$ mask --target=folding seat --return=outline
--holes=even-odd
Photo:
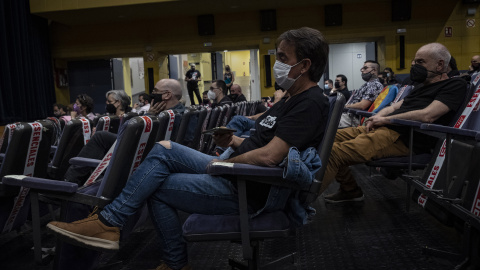
[[[202,131],[210,129],[217,127],[217,121],[219,118],[221,112],[221,108],[220,107],[216,107],[210,111],[210,114],[205,129],[202,128]],[[211,139],[211,135],[207,134],[201,134],[200,139],[199,145],[199,149],[198,150],[203,153],[207,153]]]
[[[70,165],[69,162],[70,158],[76,157],[81,150],[85,144],[84,127],[83,129],[84,122],[78,119],[73,119],[66,124],[63,130],[63,132],[52,160],[49,164],[48,173],[48,178],[52,179],[61,180]]]
[[[237,104],[232,104],[230,107],[230,105],[228,106],[226,111],[225,114],[223,121],[221,124],[221,126],[226,126],[233,116],[236,109]]]
[[[8,175],[3,177],[3,183],[14,188],[16,187],[29,188],[31,193],[31,199],[34,243],[35,251],[35,261],[40,264],[42,260],[41,249],[40,220],[38,208],[39,204],[38,198],[40,196],[62,201],[62,208],[61,219],[66,220],[69,203],[76,203],[91,206],[97,206],[101,209],[120,193],[129,177],[133,173],[149,152],[155,143],[155,136],[158,131],[159,123],[157,117],[152,117],[142,116],[133,118],[123,125],[119,133],[118,138],[112,153],[107,154],[104,159],[100,161],[83,158],[76,158],[72,159],[72,163],[79,165],[91,166],[93,164],[98,164],[97,168],[82,188],[75,183],[51,180],[43,178],[14,175]],[[102,179],[97,177],[103,169],[105,172]],[[61,254],[61,248],[57,248],[56,253]],[[80,256],[80,254],[73,254],[73,256]]]
[[[5,153],[5,157],[0,168],[0,177],[7,175],[14,174],[39,177],[46,177],[48,160],[53,132],[53,124],[49,121],[41,120],[30,123],[17,123],[12,135]],[[26,220],[28,212],[30,208],[29,201],[29,189],[11,186],[1,182],[0,187],[0,232],[5,233],[20,227]]]
[[[223,122],[224,122],[224,118],[227,111],[230,106],[231,105],[225,104],[227,105],[216,107],[219,108],[220,113],[219,114],[216,122],[212,128],[222,126]],[[206,148],[204,153],[209,154],[214,154],[215,144],[210,134],[209,138],[210,137],[207,148]]]
[[[201,132],[206,128],[210,116],[211,108],[203,107],[203,106],[198,108],[198,117],[197,124],[193,133],[193,140],[187,146],[193,149],[199,149],[200,141],[201,138],[203,134]]]
[[[194,134],[198,121],[198,119],[200,111],[199,109],[187,108],[184,112],[182,116],[181,122],[175,137],[175,142],[176,142],[183,145],[187,145],[193,140]]]
[[[181,122],[182,117],[181,116],[181,115],[172,110],[167,110],[162,112],[161,112],[158,117],[159,121],[159,128],[156,137],[155,141],[169,140],[173,139],[173,136],[176,136],[178,127],[179,125],[179,121]]]
[[[263,167],[245,164],[234,163],[216,162],[209,165],[207,172],[213,175],[228,175],[235,178],[237,183],[240,209],[239,215],[209,215],[193,214],[189,216],[183,226],[184,238],[188,241],[196,242],[203,241],[241,241],[243,257],[247,262],[246,266],[229,258],[230,266],[242,269],[278,269],[286,262],[294,262],[294,253],[274,261],[262,267],[258,266],[259,248],[259,242],[271,238],[283,238],[288,237],[295,231],[285,212],[281,210],[267,213],[262,213],[250,220],[247,209],[246,181],[262,182],[298,190],[297,194],[303,206],[309,205],[317,199],[319,191],[333,143],[343,107],[346,99],[340,93],[330,116],[322,143],[317,149],[324,166],[318,171],[314,180],[308,189],[301,189],[297,184],[289,182],[283,179],[283,169],[279,167]]]
[[[3,159],[7,148],[17,124],[16,123],[12,123],[5,126],[4,132],[1,139],[0,144],[0,163]]]
[[[117,116],[110,116],[106,115],[108,116],[103,116],[99,117],[96,126],[96,131],[106,131],[117,134],[120,124],[120,118]]]

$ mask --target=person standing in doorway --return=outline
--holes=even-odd
[[[190,97],[191,105],[195,105],[195,103],[193,95],[194,91],[197,97],[199,104],[202,104],[202,99],[199,92],[198,83],[201,79],[201,74],[196,68],[195,64],[191,63],[193,64],[190,64],[191,68],[186,74],[185,79],[186,82],[187,80],[187,86],[189,97]]]
[[[227,89],[224,93],[225,96],[228,95],[229,91],[231,94],[231,90],[230,90],[232,85],[235,80],[234,75],[231,71],[231,69],[229,65],[226,65],[225,68],[226,72],[224,74],[224,80],[227,87]]]

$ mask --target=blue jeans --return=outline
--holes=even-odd
[[[234,133],[234,135],[239,137],[243,135],[250,135],[250,129],[254,128],[255,126],[255,121],[248,118],[244,116],[238,115],[236,115],[231,119],[227,125],[228,129],[229,128],[238,130]]]
[[[182,236],[182,226],[177,213],[177,209],[189,213],[194,213],[215,215],[238,214],[238,201],[236,187],[228,180],[221,177],[205,174],[207,164],[216,157],[207,155],[176,143],[170,142],[172,148],[168,149],[160,144],[156,144],[142,163],[129,180],[119,196],[100,213],[113,226],[122,227],[126,222],[128,217],[132,215],[148,201],[149,211],[158,232],[164,261],[170,268],[179,269],[186,265],[188,261],[186,244]]]

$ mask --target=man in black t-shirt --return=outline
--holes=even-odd
[[[185,81],[187,81],[187,88],[191,103],[191,105],[195,105],[194,97],[193,96],[193,92],[196,95],[200,105],[201,103],[202,105],[202,99],[200,95],[198,87],[198,83],[201,79],[201,74],[196,68],[195,64],[191,63],[191,69],[187,71],[185,78]]]
[[[243,95],[241,87],[237,84],[233,84],[231,87],[230,91],[231,93],[229,96],[231,99],[233,103],[241,102],[243,101],[247,101],[245,95]]]
[[[403,119],[444,125],[448,125],[459,108],[465,96],[466,88],[466,82],[459,78],[449,78],[447,74],[448,66],[451,56],[446,47],[438,43],[431,43],[420,48],[415,55],[414,64],[411,68],[410,74],[411,80],[423,84],[419,87],[414,89],[405,99],[381,110],[378,114],[368,119],[366,126],[342,129],[337,132],[334,144],[322,185],[322,192],[335,178],[340,184],[339,192],[325,196],[325,202],[334,203],[348,201],[360,201],[364,198],[363,193],[350,172],[349,166],[375,159],[393,156],[404,156],[409,154],[408,141],[408,129],[403,127],[390,125],[390,119]],[[413,145],[414,152],[420,152],[431,151],[435,144],[435,139],[431,137],[419,136],[415,135]]]
[[[212,108],[214,108],[217,106],[222,106],[227,104],[232,105],[232,101],[230,97],[225,95],[224,94],[226,90],[227,89],[226,84],[223,80],[214,80],[207,94],[208,98],[212,100],[213,100]]]
[[[87,246],[105,249],[118,249],[121,228],[129,217],[147,202],[152,220],[157,228],[161,258],[163,262],[162,269],[192,269],[188,266],[187,247],[182,235],[182,224],[176,211],[214,215],[235,215],[239,212],[237,189],[234,183],[222,177],[205,174],[206,166],[215,158],[170,141],[161,141],[154,146],[146,158],[128,180],[120,195],[102,210],[79,222],[70,223],[50,222],[47,227],[71,242]],[[283,33],[277,40],[277,60],[274,66],[275,79],[289,94],[261,116],[256,122],[257,131],[254,136],[244,139],[228,134],[218,136],[214,135],[217,145],[224,147],[231,146],[235,151],[225,162],[253,164],[263,166],[276,166],[285,159],[291,147],[296,147],[300,152],[311,146],[317,146],[322,140],[328,116],[328,101],[317,84],[324,71],[329,49],[324,37],[318,30],[305,27]],[[292,199],[289,190],[281,189],[264,184],[253,185],[247,184],[248,197],[255,199],[249,202],[249,209],[254,210],[256,214],[284,208],[288,199]],[[296,218],[305,211],[297,208],[294,213],[287,213],[289,217]],[[271,188],[274,195],[265,203]]]

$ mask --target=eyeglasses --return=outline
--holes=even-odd
[[[215,89],[221,89],[219,88],[210,87],[209,89],[213,91]]]
[[[364,66],[359,70],[364,71],[362,70],[367,70],[368,68],[372,68],[373,70],[373,67]]]

